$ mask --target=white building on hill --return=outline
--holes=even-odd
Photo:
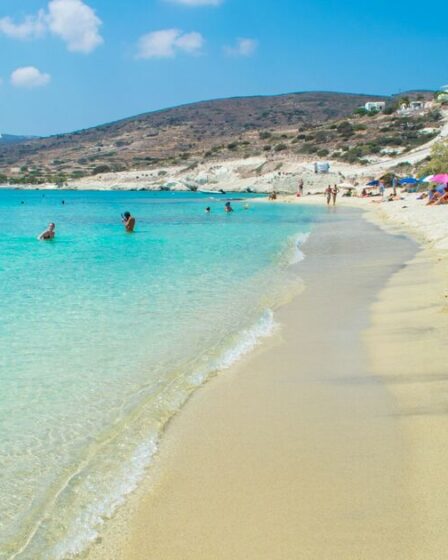
[[[440,88],[440,92],[437,97],[437,101],[441,103],[447,103],[448,101],[448,85],[445,85]]]
[[[366,111],[373,112],[371,111],[383,112],[386,106],[386,103],[381,101],[371,101],[366,103],[364,107]]]

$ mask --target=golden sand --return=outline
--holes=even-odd
[[[307,258],[299,269],[307,287],[304,293],[277,313],[281,331],[252,355],[199,390],[168,427],[157,461],[141,489],[111,524],[103,541],[92,550],[89,559],[143,560],[432,560],[446,557],[447,467],[448,371],[444,363],[448,316],[443,300],[444,262],[435,260],[433,254],[423,253],[413,260],[416,248],[403,237],[392,237],[360,218],[359,214],[347,214],[342,222],[321,226],[306,247]]]

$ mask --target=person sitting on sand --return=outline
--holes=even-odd
[[[40,234],[37,239],[40,240],[50,240],[54,239],[55,235],[55,223],[50,223],[47,229]]]
[[[433,204],[436,205],[448,204],[448,184],[445,188],[445,192],[439,196],[438,200]]]
[[[134,231],[135,226],[136,222],[135,218],[127,211],[122,216],[122,221],[125,227],[126,232],[130,233]]]
[[[327,205],[330,205],[332,194],[332,188],[330,184],[325,191],[326,199],[327,201]]]
[[[232,207],[231,208],[231,204],[229,201],[225,203],[225,207],[224,208],[226,213],[230,213],[234,211]]]
[[[444,189],[439,187],[439,188],[434,187],[431,191],[427,205],[433,205],[438,204],[439,201],[444,195],[448,190],[448,186]]]

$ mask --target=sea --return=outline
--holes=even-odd
[[[101,533],[102,527],[150,469],[167,423],[194,391],[214,375],[220,374],[276,330],[275,309],[301,287],[299,260],[305,258],[300,246],[326,213],[319,207],[257,202],[251,194],[231,202],[235,212],[226,215],[223,205],[230,196],[164,192],[23,191],[3,188],[0,192],[0,559],[59,560],[78,557]],[[138,220],[134,234],[125,233],[120,214],[129,210]],[[51,221],[56,224],[56,239],[38,242],[37,236]]]

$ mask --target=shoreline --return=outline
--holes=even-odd
[[[217,516],[224,516],[234,530],[234,520],[229,519],[229,511],[235,508],[222,488],[223,484],[231,494],[236,483],[239,490],[237,494],[232,493],[232,499],[240,500],[248,491],[251,495],[249,502],[241,505],[242,510],[253,518],[251,522],[267,531],[266,521],[261,513],[263,509],[259,494],[265,492],[268,485],[266,480],[257,485],[257,492],[249,491],[252,484],[251,475],[256,479],[260,476],[257,470],[265,471],[260,465],[252,464],[251,472],[246,474],[245,485],[238,484],[238,480],[241,476],[241,465],[250,460],[240,441],[241,437],[235,424],[242,419],[249,423],[250,436],[245,443],[254,446],[253,452],[261,459],[273,464],[277,455],[269,445],[263,450],[264,443],[257,434],[258,428],[254,430],[256,420],[264,425],[263,412],[257,403],[251,403],[249,407],[256,414],[248,419],[239,394],[242,390],[247,398],[254,387],[248,387],[248,378],[253,383],[260,383],[258,378],[261,369],[264,383],[270,387],[269,395],[279,390],[272,370],[283,367],[282,360],[277,357],[274,369],[272,365],[273,355],[278,354],[279,347],[289,355],[293,349],[295,337],[294,330],[300,329],[293,312],[294,307],[304,306],[309,296],[306,292],[278,312],[282,328],[281,335],[277,335],[265,342],[250,355],[224,374],[214,379],[194,394],[183,410],[172,421],[162,441],[160,452],[155,465],[142,486],[119,513],[106,530],[103,541],[90,550],[88,558],[93,560],[105,558],[136,558],[207,558],[286,557],[281,555],[275,556],[277,550],[283,550],[285,539],[289,544],[289,555],[297,554],[299,543],[295,541],[291,549],[291,538],[280,530],[277,536],[271,535],[272,539],[277,543],[277,547],[264,556],[265,552],[249,556],[253,548],[249,546],[248,536],[240,526],[238,530],[240,539],[233,539],[231,534],[215,535],[214,545],[206,536],[207,531],[198,526],[199,522],[209,524],[212,517],[217,521]],[[412,469],[407,456],[410,455],[408,430],[401,427],[400,414],[400,398],[387,388],[381,382],[369,383],[371,377],[366,372],[370,366],[377,374],[381,376],[381,367],[370,358],[371,366],[363,365],[365,369],[363,381],[359,382],[360,376],[354,376],[355,382],[347,381],[347,376],[341,376],[342,380],[333,380],[336,386],[348,386],[348,390],[355,393],[361,388],[366,403],[377,412],[373,415],[376,421],[361,419],[365,430],[357,444],[365,447],[363,453],[372,455],[372,446],[378,445],[378,434],[372,437],[372,427],[381,417],[382,429],[387,439],[393,435],[389,452],[382,456],[382,465],[363,461],[353,449],[349,450],[339,436],[336,447],[331,441],[325,440],[326,449],[318,459],[324,463],[328,460],[328,454],[333,454],[344,464],[344,468],[352,469],[340,455],[342,448],[345,455],[354,455],[360,466],[369,471],[369,478],[363,479],[357,491],[362,494],[369,485],[372,477],[379,483],[377,472],[370,472],[373,465],[382,470],[384,461],[391,466],[394,461],[394,455],[400,448],[400,467],[394,464],[389,473],[382,473],[394,483],[384,485],[400,506],[397,512],[395,502],[388,503],[384,513],[384,503],[376,506],[376,512],[386,516],[394,530],[390,534],[382,522],[378,524],[378,514],[374,519],[370,517],[370,529],[363,528],[363,538],[369,540],[369,530],[380,531],[385,542],[381,545],[370,542],[373,554],[364,558],[399,558],[398,551],[402,552],[405,546],[408,553],[402,558],[433,558],[434,556],[414,556],[416,544],[414,535],[418,535],[419,517],[410,515],[406,523],[398,519],[403,510],[415,513],[414,495],[406,486],[407,476],[403,482],[402,475],[405,471],[410,480]],[[316,520],[323,512],[314,504],[315,498],[307,489],[300,485],[300,495],[306,494],[307,498],[306,503],[315,521],[309,526],[303,525],[302,537],[310,540],[309,545],[314,552],[310,555],[302,558],[314,558],[319,545],[313,535],[317,531]],[[281,445],[271,437],[269,441],[278,452],[284,452],[288,446],[296,447],[294,442],[297,435],[291,425],[291,420],[285,417],[281,410],[274,420],[279,424],[286,421],[290,431],[285,438],[277,429],[277,436],[280,435]],[[282,494],[282,498],[290,507],[282,510],[281,503],[277,503],[276,513],[290,525],[291,520],[287,519],[290,513],[295,511],[297,504],[289,501],[288,494]],[[238,449],[237,457],[238,469],[232,468],[228,472],[224,469],[224,481],[216,474],[222,466],[227,470],[231,445],[236,445]],[[364,310],[363,333],[369,324],[370,311],[375,299],[380,297],[377,285],[369,297],[369,304]],[[327,471],[321,481],[322,486],[326,488],[328,494],[327,498],[331,501],[334,488],[328,485],[328,477],[335,483],[339,484],[338,477],[334,478],[335,473]],[[383,487],[383,479],[373,493],[369,488],[367,500],[388,500]],[[289,492],[296,483],[295,478],[298,474],[287,469],[284,480]],[[349,526],[341,519],[333,519],[344,526],[343,534],[332,534],[336,542],[347,537]],[[233,433],[222,429],[222,425],[226,423],[220,408],[227,412],[227,418],[233,428]],[[311,406],[312,417],[320,412],[316,408],[316,395],[312,393]],[[341,556],[336,555],[333,542],[331,558],[346,558],[347,547],[341,549]],[[257,387],[256,394],[268,405],[263,387]],[[186,525],[192,532],[179,540],[176,534],[185,530]],[[398,534],[402,536],[399,550],[391,544]],[[224,438],[227,442],[227,449],[217,448],[217,441]],[[319,549],[320,558],[326,558],[329,551],[324,548]],[[305,469],[311,482],[315,486],[312,469]],[[227,505],[224,512],[220,510],[215,502],[221,501]],[[345,427],[352,426],[353,417],[345,418]],[[187,519],[187,511],[192,510],[196,521]],[[221,436],[212,438],[208,432],[212,428]],[[237,549],[229,549],[226,543],[230,538]],[[218,458],[213,463],[207,444]],[[291,379],[288,370],[281,372],[289,379],[288,383],[297,382]],[[405,263],[401,254],[396,264],[398,268]],[[311,450],[306,446],[299,449],[305,456]],[[350,554],[360,553],[353,542]],[[252,538],[262,539],[263,535],[256,531]],[[378,390],[382,391],[381,398],[371,396]],[[208,465],[214,477],[204,470],[204,465]],[[269,478],[270,483],[278,484],[278,476],[273,479]],[[201,508],[198,512],[196,502],[200,496]],[[355,492],[351,497],[351,502],[359,499]],[[364,216],[360,218],[368,229],[374,227],[364,222]],[[299,431],[299,434],[307,441],[308,435]],[[381,455],[385,450],[380,446],[376,451]],[[304,267],[310,266],[308,253]],[[364,268],[372,270],[371,265],[367,261]],[[200,547],[196,546],[198,538],[203,539]],[[312,324],[313,320],[311,315],[305,323]],[[339,324],[332,334],[338,336]],[[270,362],[270,366],[264,369],[263,362]],[[193,482],[196,486],[193,494],[190,487]],[[343,478],[345,474],[343,468],[338,476]],[[152,535],[153,539],[144,537],[147,532]],[[293,407],[289,413],[295,416],[296,412]],[[217,528],[210,525],[209,530],[213,532]],[[172,531],[172,539],[170,540],[168,526]],[[197,470],[199,468],[201,477],[197,479]],[[340,352],[333,348],[337,352],[338,358],[342,359]],[[308,421],[308,429],[315,430]],[[283,468],[283,460],[276,468]],[[336,509],[346,502],[339,496],[342,501]],[[237,542],[247,547],[238,548]],[[308,382],[299,388],[308,388]],[[384,550],[380,553],[378,547],[384,546]],[[409,526],[414,524],[413,531],[409,531]],[[321,264],[331,256],[327,254]],[[391,509],[396,512],[389,518]],[[380,233],[386,239],[389,234]],[[366,351],[359,349],[360,356]],[[301,336],[306,337],[309,333],[304,332]],[[380,311],[379,316],[383,316],[385,311]],[[285,338],[290,342],[285,347]],[[361,418],[357,409],[357,420]],[[355,517],[362,514],[357,510]],[[281,390],[283,398],[288,397]],[[324,420],[328,423],[329,418],[325,416]],[[317,460],[313,456],[312,464]],[[161,518],[164,522],[155,522]],[[220,548],[215,548],[218,541]],[[336,306],[335,313],[340,312]],[[365,443],[366,434],[369,441]],[[345,511],[343,517],[350,513]],[[299,459],[296,455],[294,463]],[[399,495],[395,494],[399,487]],[[283,542],[279,540],[281,534]],[[210,502],[215,504],[209,507]]]

